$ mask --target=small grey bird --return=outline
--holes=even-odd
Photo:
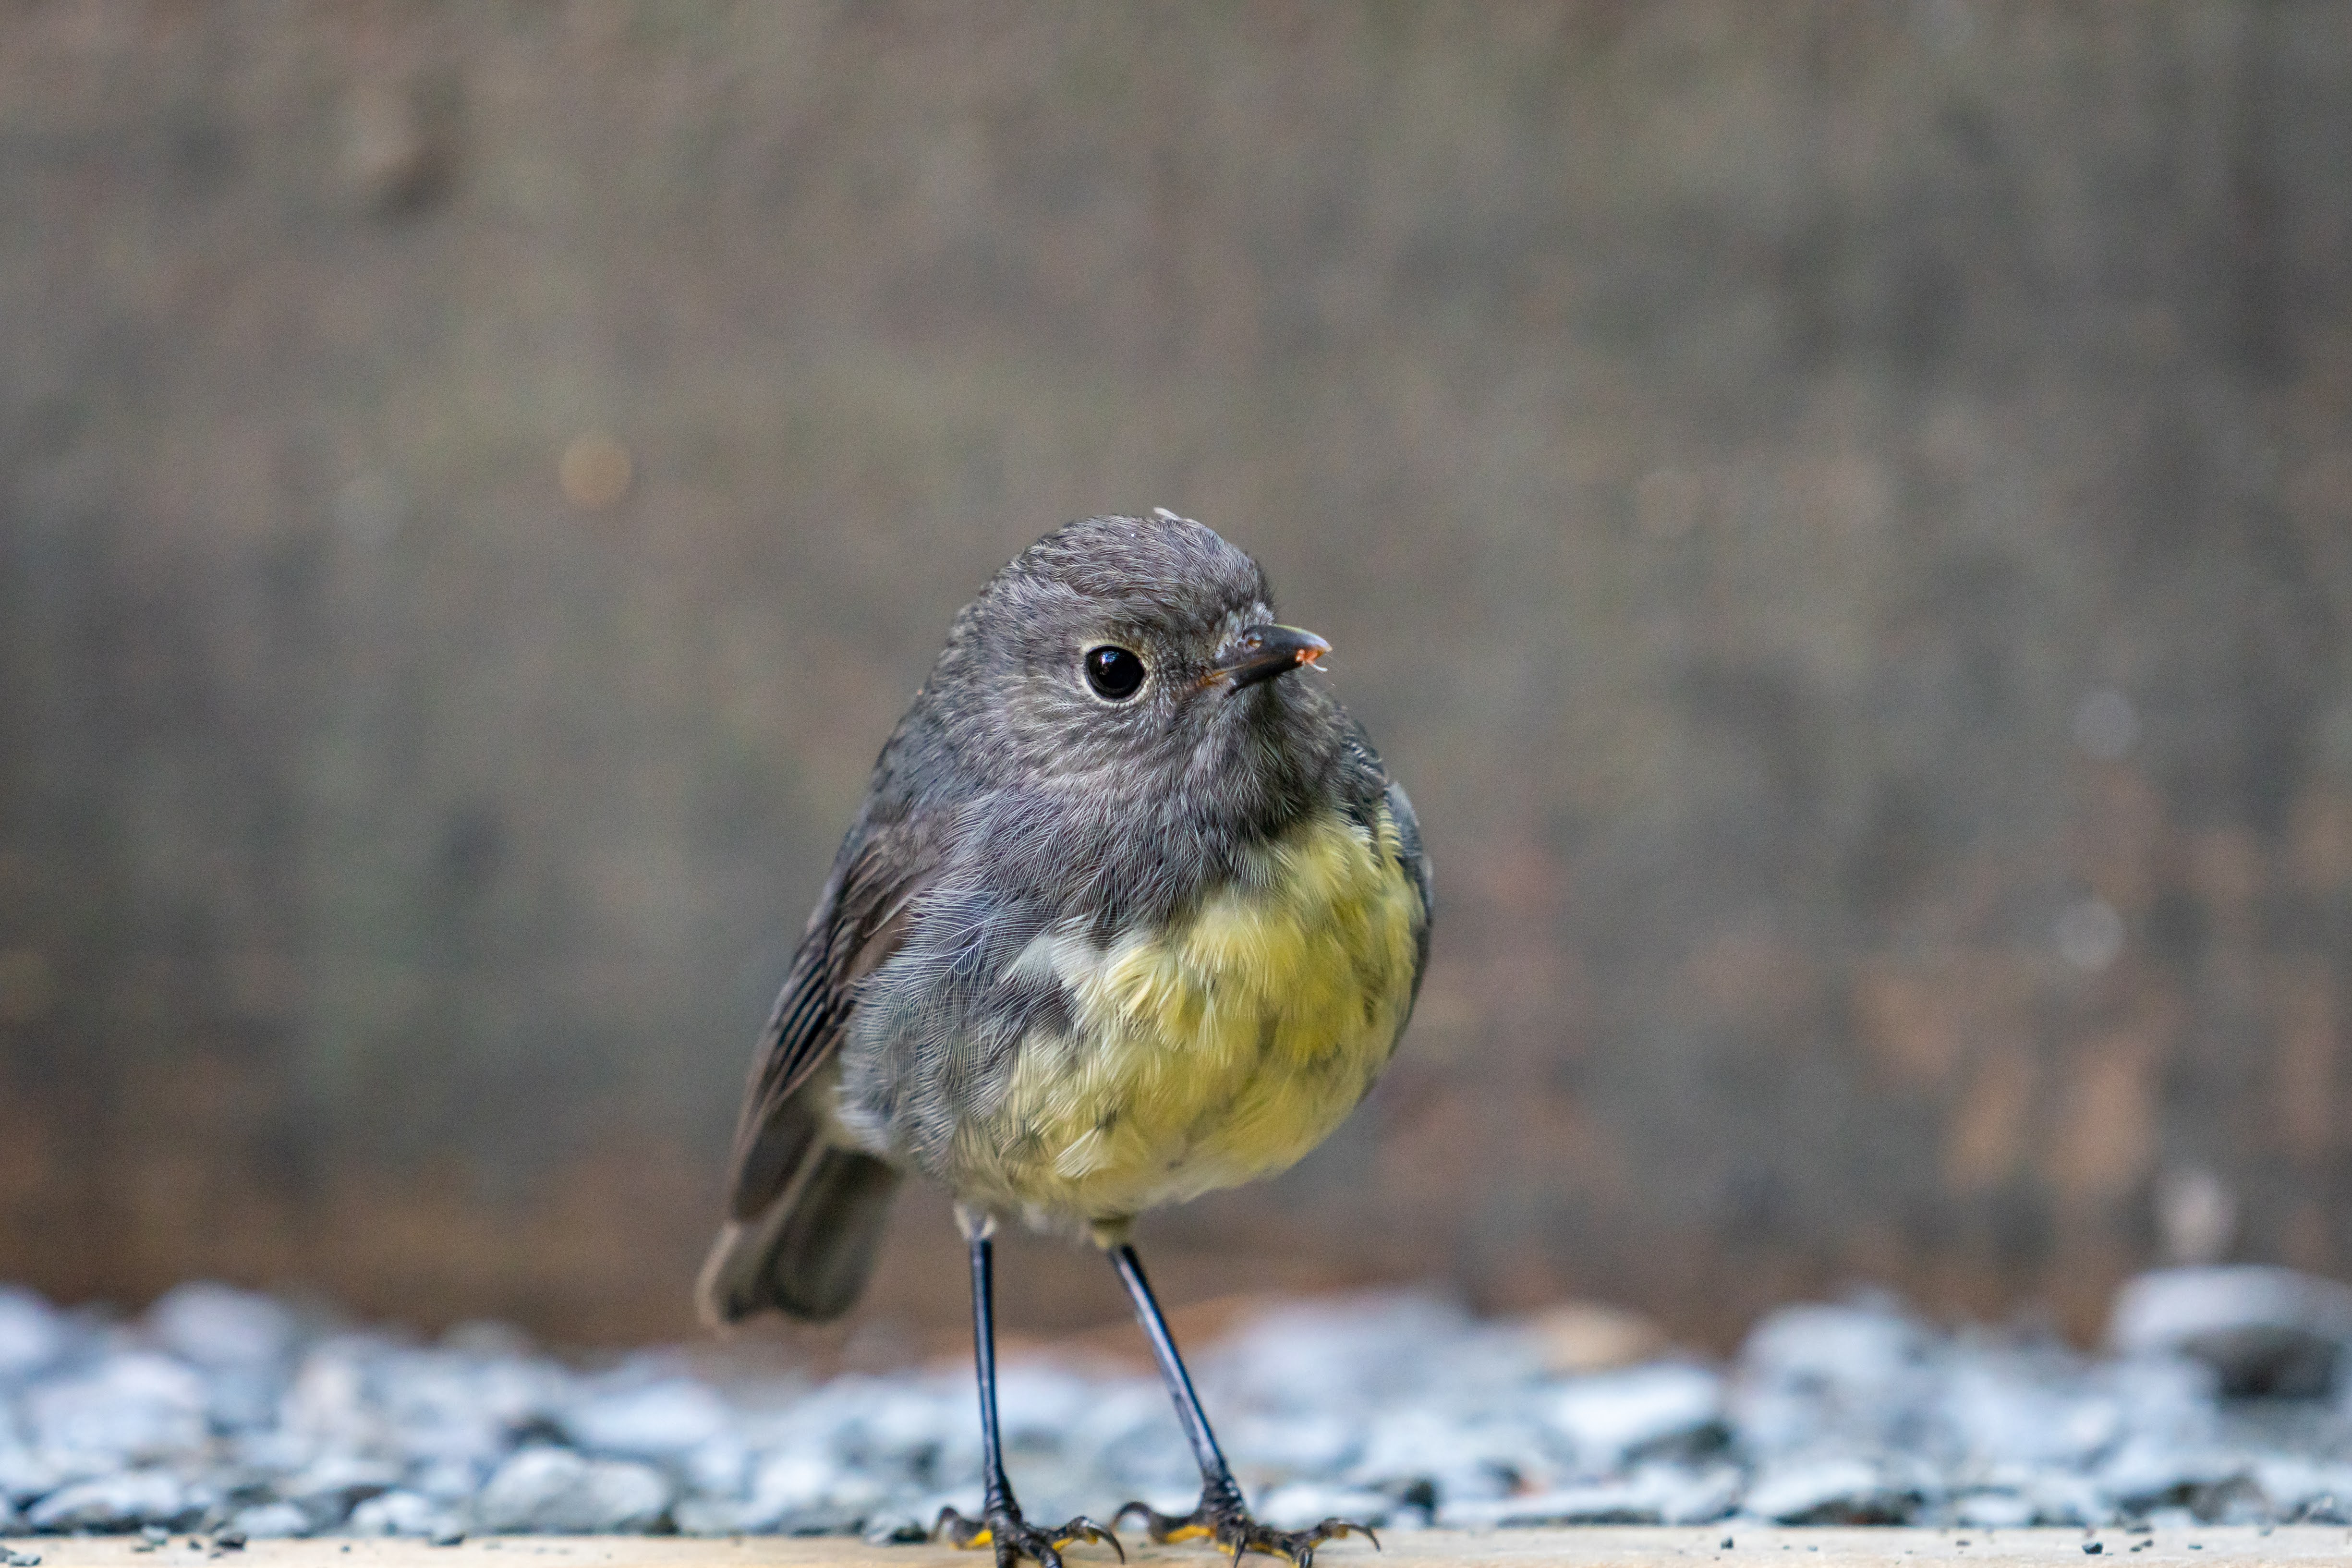
[[[959,1546],[992,1543],[1001,1568],[1025,1555],[1053,1568],[1071,1540],[1118,1541],[1092,1520],[1041,1529],[1022,1518],[1002,1461],[995,1415],[990,1237],[1000,1220],[1087,1236],[1108,1253],[1130,1295],[1204,1478],[1199,1508],[1179,1518],[1132,1503],[1155,1542],[1207,1536],[1230,1552],[1283,1554],[1306,1568],[1318,1543],[1363,1527],[1336,1519],[1298,1532],[1257,1524],[1221,1455],[1128,1236],[1138,1213],[1283,1171],[1320,1142],[1367,1093],[1407,1025],[1429,949],[1430,872],[1412,808],[1356,725],[1322,686],[1299,675],[1330,649],[1316,635],[1277,624],[1261,568],[1203,525],[1160,509],[1146,518],[1097,517],[1057,529],[1011,562],[956,618],[935,666],[882,752],[761,1040],[736,1137],[729,1214],[698,1286],[705,1317],[724,1323],[768,1308],[813,1321],[842,1314],[864,1285],[896,1184],[914,1170],[949,1188],[969,1245],[983,1445],[984,1506],[977,1521],[945,1510],[937,1527]]]

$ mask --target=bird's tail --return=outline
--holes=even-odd
[[[811,1140],[790,1178],[768,1205],[746,1218],[730,1218],[717,1239],[698,1281],[697,1301],[704,1321],[719,1327],[771,1307],[802,1320],[823,1321],[838,1317],[853,1304],[870,1273],[898,1172],[881,1160]]]

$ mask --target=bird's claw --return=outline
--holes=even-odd
[[[1325,1542],[1353,1534],[1362,1534],[1378,1549],[1378,1537],[1368,1525],[1334,1517],[1303,1531],[1280,1531],[1256,1522],[1237,1502],[1219,1507],[1205,1500],[1187,1516],[1169,1516],[1139,1500],[1124,1505],[1114,1517],[1114,1526],[1124,1522],[1131,1513],[1141,1516],[1150,1540],[1160,1544],[1207,1538],[1230,1553],[1237,1566],[1244,1553],[1254,1552],[1286,1559],[1299,1568],[1311,1568],[1315,1549]]]
[[[984,1509],[981,1519],[970,1519],[952,1507],[943,1508],[934,1523],[931,1535],[961,1549],[993,1546],[998,1568],[1013,1568],[1024,1556],[1045,1568],[1063,1568],[1060,1549],[1077,1540],[1109,1544],[1124,1563],[1124,1550],[1113,1532],[1084,1515],[1075,1518],[1055,1530],[1042,1530],[1026,1522],[1013,1504]]]

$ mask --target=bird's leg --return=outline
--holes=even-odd
[[[1369,1526],[1331,1517],[1305,1531],[1280,1531],[1257,1523],[1247,1512],[1243,1494],[1223,1456],[1132,1246],[1121,1241],[1107,1249],[1131,1299],[1202,1476],[1202,1493],[1195,1510],[1186,1516],[1166,1516],[1140,1500],[1126,1504],[1113,1519],[1116,1525],[1131,1514],[1139,1515],[1152,1542],[1160,1543],[1206,1537],[1231,1552],[1236,1565],[1246,1552],[1256,1552],[1286,1558],[1300,1568],[1310,1568],[1315,1549],[1326,1541],[1358,1532],[1379,1543]]]
[[[1110,1543],[1123,1563],[1124,1551],[1111,1531],[1082,1515],[1054,1530],[1042,1530],[1026,1523],[1014,1500],[1003,1460],[997,1415],[992,1310],[992,1221],[967,1214],[959,1206],[958,1216],[969,1240],[974,1321],[975,1355],[982,1441],[984,1496],[980,1518],[969,1519],[951,1507],[942,1508],[932,1531],[956,1547],[992,1546],[998,1568],[1013,1568],[1024,1555],[1046,1568],[1063,1568],[1059,1550],[1077,1539]]]

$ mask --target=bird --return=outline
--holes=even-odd
[[[968,1252],[982,1444],[982,1512],[943,1509],[932,1532],[961,1547],[992,1547],[1000,1568],[1026,1558],[1051,1568],[1076,1541],[1120,1547],[1115,1530],[1084,1516],[1050,1527],[1024,1517],[1003,1460],[994,1388],[993,1235],[1009,1223],[1094,1243],[1118,1272],[1203,1478],[1199,1505],[1183,1516],[1128,1503],[1153,1542],[1199,1539],[1309,1566],[1318,1544],[1370,1529],[1340,1518],[1293,1531],[1256,1521],[1213,1435],[1130,1237],[1139,1214],[1282,1172],[1321,1142],[1361,1100],[1399,1047],[1427,963],[1433,908],[1430,864],[1411,801],[1318,672],[1330,644],[1276,619],[1266,575],[1252,557],[1199,521],[1157,507],[1147,514],[1094,516],[1059,527],[1012,559],[954,618],[942,650],[881,752],[758,1043],[733,1142],[726,1216],[697,1285],[703,1318],[719,1327],[763,1310],[823,1321],[849,1310],[869,1273],[894,1190],[910,1173],[946,1187]]]

